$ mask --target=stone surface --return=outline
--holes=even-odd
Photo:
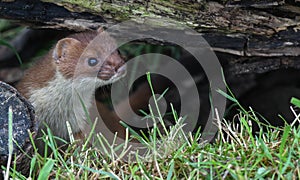
[[[8,143],[8,134],[9,120],[8,116],[9,108],[10,106],[12,109],[12,115],[13,141],[13,154],[16,154],[17,161],[17,168],[24,173],[29,167],[29,163],[24,163],[30,160],[25,156],[24,152],[30,154],[32,147],[29,137],[29,131],[34,134],[37,130],[37,125],[33,108],[33,106],[13,88],[9,85],[5,83],[0,81],[0,165],[6,165],[9,152]]]

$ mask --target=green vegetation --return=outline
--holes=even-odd
[[[75,11],[82,12],[88,11],[99,12],[99,10],[100,0],[63,0],[59,1],[55,0],[43,0],[41,1],[54,3],[56,4],[65,7],[71,11]]]
[[[0,46],[5,46],[11,49],[15,54],[20,64],[22,64],[22,61],[19,55],[16,50],[8,41],[10,39],[18,34],[23,28],[24,27],[11,28],[14,30],[10,31],[5,31],[3,30],[10,29],[12,25],[9,21],[0,19]]]
[[[50,130],[44,139],[47,143],[49,148],[53,151],[49,157],[43,157],[36,152],[32,158],[30,166],[30,177],[34,179],[44,179],[48,177],[59,179],[96,179],[100,178],[123,179],[231,179],[298,179],[300,176],[300,127],[290,125],[280,128],[266,127],[266,132],[261,131],[254,137],[251,126],[254,121],[258,121],[257,117],[253,111],[238,107],[240,110],[236,117],[242,123],[238,124],[230,123],[232,121],[218,121],[220,132],[214,143],[199,143],[200,133],[185,135],[182,131],[183,119],[179,117],[173,112],[178,123],[175,127],[167,128],[167,132],[159,133],[166,130],[161,130],[155,125],[148,138],[143,137],[133,132],[133,138],[138,140],[146,146],[148,151],[147,155],[143,157],[137,157],[137,161],[123,162],[124,153],[117,155],[114,151],[123,147],[122,152],[127,152],[129,137],[124,144],[120,146],[114,145],[107,145],[108,141],[102,135],[96,136],[99,142],[104,148],[100,149],[95,147],[79,146],[74,143],[70,145],[66,151],[62,152],[58,150],[52,136]],[[11,166],[11,174],[12,178],[25,179],[27,178],[15,171],[13,166]],[[237,101],[229,90],[229,94],[221,93],[229,99],[234,101],[239,105]],[[155,117],[152,112],[149,117],[161,120],[161,117]],[[261,127],[266,125],[259,124]],[[296,118],[295,122],[300,120]],[[293,102],[297,103],[294,98]]]

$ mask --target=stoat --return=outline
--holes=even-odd
[[[69,133],[67,129],[66,121],[68,121],[72,131],[75,136],[82,137],[82,133],[87,125],[87,118],[84,108],[89,109],[94,98],[94,93],[97,88],[114,82],[123,77],[126,73],[126,67],[123,59],[118,52],[115,40],[106,32],[99,28],[97,31],[92,31],[71,35],[57,42],[53,49],[29,69],[25,73],[24,77],[16,88],[32,103],[35,108],[36,113],[40,122],[40,129],[38,134],[42,135],[41,131],[45,131],[47,125],[51,130],[53,135],[69,141]]]

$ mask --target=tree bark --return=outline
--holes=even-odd
[[[262,1],[222,1],[218,2],[212,1],[191,1],[185,0],[181,1],[171,0],[167,1],[151,0],[146,1],[136,0],[130,0],[126,1],[122,0],[105,0],[97,2],[91,1],[77,1],[73,5],[67,0],[59,1],[45,0],[41,1],[21,0],[16,0],[11,2],[0,1],[0,18],[12,19],[24,24],[28,24],[32,27],[39,28],[66,29],[76,31],[83,31],[87,29],[95,29],[100,26],[104,26],[108,27],[114,24],[127,20],[133,20],[139,23],[147,23],[161,31],[165,28],[175,30],[179,30],[186,26],[191,27],[202,35],[217,53],[232,55],[221,61],[229,65],[228,70],[234,74],[254,72],[260,73],[284,67],[300,67],[300,62],[299,58],[300,54],[300,9],[298,0],[292,0],[286,1],[280,0],[272,1],[268,0]],[[152,21],[152,19],[159,19],[159,21]],[[118,33],[131,33],[121,31]],[[159,43],[169,43],[163,41]]]

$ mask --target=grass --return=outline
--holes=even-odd
[[[6,20],[1,20],[0,18],[0,46],[5,46],[12,50],[16,56],[20,64],[22,64],[22,61],[19,55],[16,50],[8,41],[10,39],[15,36],[21,31],[22,27],[13,28],[13,30],[11,30],[5,31],[3,30],[7,29],[10,29],[11,24],[10,22]],[[4,31],[5,32],[1,32],[3,31]]]
[[[126,142],[120,146],[114,144],[107,146],[108,143],[103,136],[98,135],[98,141],[107,148],[101,151],[98,147],[83,147],[76,145],[76,142],[70,145],[66,151],[62,152],[58,150],[52,136],[50,130],[45,138],[45,140],[53,153],[47,157],[43,157],[36,152],[32,158],[30,166],[30,179],[46,179],[50,177],[57,179],[96,179],[100,178],[119,179],[300,179],[300,127],[289,125],[281,128],[271,127],[266,127],[266,132],[261,131],[254,137],[252,130],[252,125],[254,121],[258,121],[256,114],[251,109],[247,110],[241,106],[236,118],[242,123],[236,124],[231,121],[222,121],[218,120],[220,132],[214,143],[199,143],[200,134],[187,134],[181,133],[185,121],[180,117],[176,118],[176,113],[173,112],[178,124],[171,128],[164,127],[161,131],[168,131],[165,133],[160,133],[160,129],[155,125],[148,138],[144,138],[136,133],[132,133],[134,138],[142,142],[147,148],[148,152],[147,156],[136,156],[136,161],[123,162],[124,153],[120,155],[114,153],[116,149],[123,148],[123,153],[128,150],[128,138]],[[13,179],[24,179],[29,178],[20,174],[14,170],[15,166],[11,166],[10,170],[10,174]],[[228,98],[237,102],[234,96],[230,94],[223,94]],[[150,113],[151,118],[162,120],[161,117],[156,117]],[[300,121],[296,117],[294,121]],[[151,107],[150,112],[152,112],[152,108],[158,107]],[[258,124],[262,128],[263,124]],[[297,102],[294,98],[293,102]]]

